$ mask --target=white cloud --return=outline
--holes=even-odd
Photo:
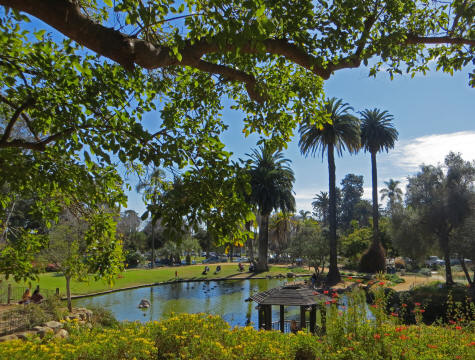
[[[396,146],[395,150],[390,153],[389,157],[392,164],[406,171],[406,173],[417,171],[422,164],[435,165],[442,163],[446,155],[451,151],[461,153],[465,160],[475,160],[475,131],[464,131],[454,133],[424,136],[410,140],[400,141]]]

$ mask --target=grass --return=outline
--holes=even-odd
[[[205,265],[194,265],[175,267],[163,267],[152,269],[129,269],[121,273],[112,286],[101,280],[95,281],[91,278],[89,282],[85,282],[71,281],[71,291],[73,295],[79,295],[93,293],[110,290],[159,282],[175,280],[175,271],[178,271],[178,279],[182,279],[211,280],[216,278],[229,277],[257,277],[281,274],[285,276],[288,272],[305,273],[304,269],[300,268],[290,270],[284,267],[271,266],[268,272],[253,274],[247,272],[239,273],[237,263],[231,263],[227,264],[221,264],[222,271],[215,275],[216,264],[207,265],[211,268],[207,276],[201,274]],[[15,285],[35,287],[39,284],[42,289],[54,290],[59,287],[61,296],[65,296],[65,280],[61,273],[45,273],[39,275],[39,281],[33,281],[30,283],[20,283]],[[15,284],[11,281],[7,281],[10,283]]]

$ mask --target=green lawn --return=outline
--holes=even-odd
[[[175,271],[178,271],[178,279],[210,279],[226,277],[240,276],[244,277],[274,275],[281,274],[285,275],[290,271],[301,274],[306,272],[304,269],[300,268],[290,270],[284,267],[271,266],[268,272],[266,272],[254,275],[250,273],[239,273],[237,263],[231,263],[227,264],[222,264],[222,269],[220,273],[216,275],[213,273],[216,268],[215,264],[208,265],[211,271],[206,276],[202,275],[204,264],[175,267],[164,267],[153,269],[129,269],[120,274],[112,286],[101,280],[97,281],[82,282],[72,281],[71,286],[71,291],[73,295],[92,293],[99,292],[107,290],[173,280],[175,279]],[[44,273],[39,276],[39,282],[32,282],[30,286],[35,287],[38,283],[42,289],[54,290],[58,287],[62,296],[65,296],[65,280],[61,273]],[[22,282],[19,286],[26,286]]]

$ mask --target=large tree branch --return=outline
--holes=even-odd
[[[0,5],[23,11],[40,19],[56,29],[71,39],[101,55],[105,56],[128,69],[132,69],[136,65],[148,69],[162,68],[175,65],[190,66],[207,72],[219,74],[231,81],[237,81],[244,82],[251,98],[256,101],[263,101],[256,89],[255,80],[252,75],[222,65],[214,64],[201,60],[202,55],[235,50],[236,46],[232,45],[222,47],[218,46],[214,38],[203,39],[192,44],[188,41],[180,51],[180,61],[167,46],[155,45],[142,39],[132,37],[115,30],[96,23],[85,15],[74,0],[43,0],[39,2],[35,0],[0,0]],[[374,24],[376,18],[369,16],[365,22],[365,27],[360,38],[357,43],[355,53],[337,62],[323,65],[324,61],[308,52],[304,49],[284,39],[269,39],[260,41],[258,45],[250,43],[246,45],[240,44],[240,52],[248,54],[267,53],[281,56],[311,71],[324,79],[328,79],[335,70],[358,67],[361,63],[361,55],[368,38],[369,31]],[[441,37],[429,37],[408,35],[407,39],[399,45],[430,44],[462,44],[474,46],[475,40],[447,36]]]
[[[33,128],[33,126],[30,119],[29,118],[23,111],[20,115],[21,117],[25,122],[28,128],[37,141],[41,141],[40,140],[36,132]],[[16,107],[16,105],[3,95],[0,92],[0,100],[8,105],[13,109],[17,108]]]
[[[74,128],[70,128],[50,136],[40,141],[36,141],[34,142],[28,141],[21,139],[14,139],[10,141],[6,142],[0,142],[0,148],[19,148],[32,150],[39,151],[45,151],[47,145],[52,142],[59,140],[72,134],[75,130]]]

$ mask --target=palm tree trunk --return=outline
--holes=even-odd
[[[261,213],[261,220],[259,228],[258,256],[257,271],[260,272],[267,271],[268,269],[267,263],[268,245],[268,232],[269,218],[269,214],[265,215]]]
[[[336,211],[336,185],[335,183],[336,171],[334,155],[334,147],[331,143],[328,147],[328,158],[329,180],[329,213],[330,235],[329,233],[330,259],[329,270],[326,281],[330,284],[338,283],[341,279],[337,264],[337,237],[336,230],[337,226]]]
[[[379,213],[378,200],[377,177],[377,172],[376,153],[372,151],[371,155],[372,175],[372,199],[373,221],[373,246],[379,246]]]
[[[154,233],[154,223],[152,219],[152,227],[151,231],[152,241],[152,257],[151,268],[153,269],[155,266],[155,250]]]
[[[252,237],[248,235],[246,243],[248,248],[247,251],[247,253],[250,263],[254,263],[253,243],[252,238]],[[247,221],[245,224],[246,231],[250,232],[252,223],[251,221]]]

